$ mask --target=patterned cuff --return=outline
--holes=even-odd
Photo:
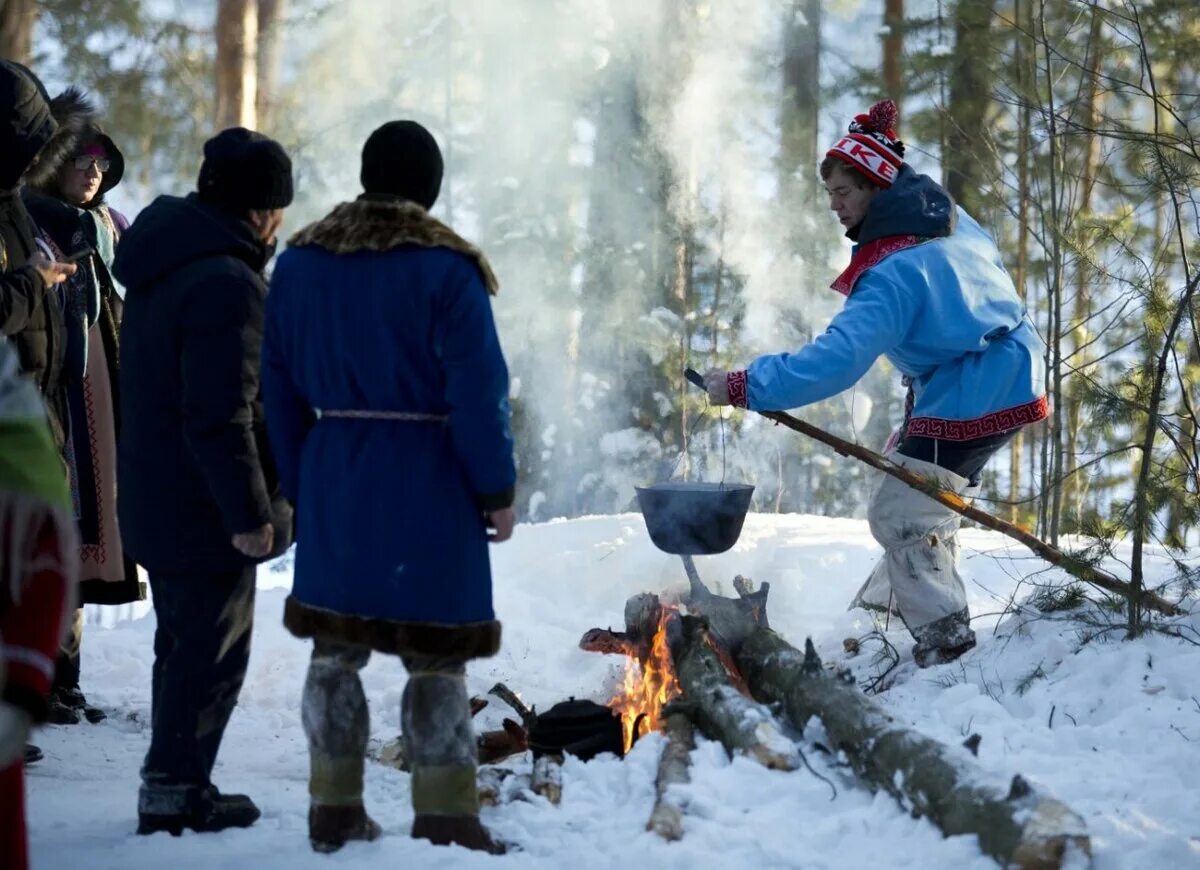
[[[748,408],[747,375],[746,370],[727,372],[727,386],[731,405],[741,408]]]

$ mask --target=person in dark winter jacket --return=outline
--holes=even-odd
[[[30,176],[40,177],[41,171],[54,166],[73,148],[79,119],[69,118],[62,126],[52,117],[45,88],[30,70],[13,62],[0,59],[0,259],[0,339],[11,340],[20,373],[35,383],[46,401],[47,421],[56,444],[61,448],[60,412],[55,411],[55,400],[60,398],[57,373],[60,364],[62,320],[57,293],[58,287],[77,271],[74,264],[56,262],[36,247],[35,228],[23,204],[18,187]],[[41,751],[28,744],[24,757],[31,763],[41,757]]]
[[[293,236],[273,275],[263,348],[263,389],[268,425],[285,493],[295,502],[298,518],[295,584],[285,608],[285,624],[296,636],[315,639],[302,705],[311,758],[309,832],[313,849],[332,852],[351,839],[374,839],[380,830],[363,809],[364,756],[369,728],[366,701],[358,674],[373,650],[401,656],[410,676],[401,700],[404,747],[412,765],[413,837],[491,851],[498,849],[478,819],[475,746],[464,679],[466,661],[496,653],[501,633],[493,611],[488,546],[512,535],[515,470],[509,422],[508,377],[488,298],[498,287],[483,254],[428,214],[441,186],[442,157],[431,134],[413,121],[396,121],[375,130],[364,146],[361,179],[366,192]]]
[[[122,604],[143,598],[135,563],[124,552],[116,521],[116,440],[117,330],[121,299],[110,271],[120,233],[128,226],[124,217],[104,203],[105,194],[121,182],[125,159],[111,138],[93,121],[84,122],[73,151],[53,177],[23,190],[23,200],[38,229],[39,237],[59,260],[82,255],[76,262],[78,270],[62,287],[65,328],[63,386],[65,392],[64,455],[68,468],[73,508],[81,536],[80,604]],[[88,703],[80,688],[80,656],[84,611],[78,609],[58,660],[49,716],[51,723],[68,724],[79,723],[81,715],[95,723],[107,714]],[[95,111],[83,93],[72,87],[49,103],[54,118],[91,117]]]
[[[37,183],[53,176],[74,147],[79,127],[85,118],[69,117],[59,124],[52,115],[44,87],[32,72],[16,63],[0,59],[0,110],[6,114],[0,129],[0,332],[11,339],[17,351],[22,372],[34,381],[46,399],[51,427],[58,445],[63,446],[64,397],[61,388],[61,376],[65,352],[65,325],[58,286],[75,273],[75,264],[57,262],[37,248],[34,227],[22,201],[19,188],[24,183]]]
[[[828,153],[820,168],[833,209],[855,245],[850,265],[832,285],[848,299],[825,333],[797,352],[758,357],[744,371],[708,373],[705,378],[711,401],[759,410],[783,410],[819,401],[852,386],[883,353],[910,385],[904,422],[886,449],[891,459],[964,496],[976,494],[983,465],[1023,426],[1046,418],[1049,408],[1043,390],[1043,345],[989,235],[934,180],[914,172],[903,160],[904,147],[896,135],[897,107],[888,99],[857,118]],[[891,611],[902,618],[915,639],[914,660],[922,667],[954,660],[975,646],[964,586],[956,567],[959,515],[889,475],[873,494],[868,513],[872,533],[885,553],[851,605]]]
[[[216,755],[243,681],[248,660],[257,562],[282,552],[290,541],[291,510],[279,493],[259,400],[259,363],[266,287],[263,276],[286,205],[292,201],[292,164],[279,144],[257,133],[233,127],[206,142],[196,192],[184,198],[161,196],[142,212],[124,234],[112,273],[127,288],[121,331],[120,410],[123,424],[118,444],[118,513],[125,548],[148,572],[157,622],[152,694],[152,740],[143,766],[138,833],[208,831],[253,824],[260,812],[246,795],[222,795],[210,782]]]

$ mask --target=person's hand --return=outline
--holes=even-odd
[[[706,390],[710,401],[713,405],[722,406],[731,404],[728,386],[727,372],[723,370],[713,369],[705,373],[703,377]]]
[[[489,529],[488,536],[490,543],[500,543],[508,540],[512,535],[515,523],[515,516],[512,508],[508,507],[503,509],[489,512],[485,514]]]
[[[4,701],[0,701],[0,770],[4,770],[21,757],[32,725],[32,716],[23,708]]]
[[[76,273],[77,267],[74,263],[57,262],[52,260],[39,250],[27,262],[39,275],[47,288],[61,283]]]
[[[252,558],[262,558],[270,553],[274,540],[274,530],[272,524],[268,523],[254,531],[236,534],[232,536],[232,546],[246,556]]]

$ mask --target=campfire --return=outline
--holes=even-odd
[[[621,690],[607,702],[607,706],[621,715],[625,749],[627,753],[637,738],[650,731],[661,731],[665,726],[664,707],[681,693],[667,640],[667,622],[678,612],[676,607],[663,607],[657,625],[649,645],[649,652],[644,660],[632,655],[626,659]]]

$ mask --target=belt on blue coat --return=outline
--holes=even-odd
[[[322,409],[317,412],[320,419],[330,418],[416,422],[433,423],[443,423],[448,422],[449,416],[429,413],[379,410],[326,410]]]

